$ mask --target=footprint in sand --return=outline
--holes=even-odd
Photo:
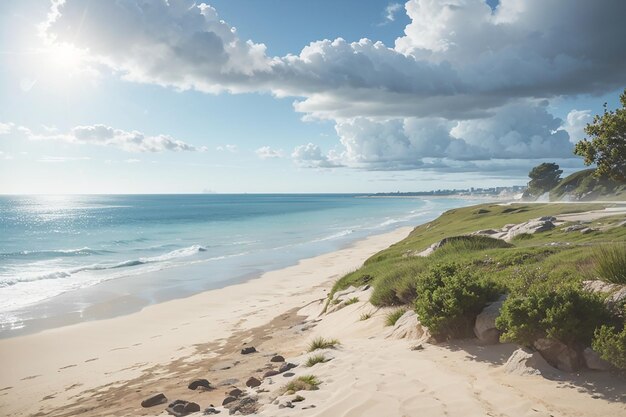
[[[151,339],[153,339],[158,338],[163,336],[159,334],[159,335],[152,336]]]
[[[28,376],[24,378],[20,379],[23,380],[29,380],[42,376],[40,375],[35,375],[31,376]]]
[[[55,398],[55,397],[54,393],[53,395],[48,395],[42,398],[42,401],[51,399]]]
[[[95,361],[99,359],[100,358],[92,358],[85,360],[85,363]]]
[[[132,345],[133,346],[136,347],[134,346],[139,346],[143,344],[141,343],[137,343]]]
[[[78,366],[76,364],[72,364],[70,365],[69,365],[59,368],[59,370],[62,370]]]
[[[9,387],[5,387],[1,389],[0,390],[1,391],[9,390],[13,388],[12,386],[7,386]]]
[[[128,347],[117,347],[112,349],[109,351],[114,351],[128,349]]]

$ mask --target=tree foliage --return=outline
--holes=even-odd
[[[599,177],[608,177],[621,182],[626,181],[626,88],[620,96],[621,107],[613,111],[608,111],[606,102],[604,106],[604,114],[595,116],[593,122],[586,126],[585,132],[591,140],[584,139],[576,144],[574,153],[579,156],[583,156],[585,165],[597,164],[595,175]]]
[[[542,163],[532,169],[529,173],[529,178],[531,179],[528,184],[528,192],[532,195],[538,196],[549,191],[557,185],[561,180],[561,175],[563,172],[556,163]]]

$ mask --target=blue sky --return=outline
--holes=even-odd
[[[533,0],[519,12],[514,0],[488,6],[477,0],[388,2],[384,1],[290,1],[216,0],[204,9],[191,1],[84,1],[68,0],[54,9],[50,1],[2,1],[0,13],[0,193],[317,192],[367,192],[523,184],[529,168],[544,160],[556,160],[570,172],[583,166],[570,152],[582,126],[607,102],[615,108],[620,90],[626,85],[625,54],[616,41],[625,30],[604,15],[592,15],[608,28],[601,35],[576,28],[577,17],[590,16],[583,1],[578,9],[558,0],[549,11]],[[523,28],[529,35],[544,30],[542,45],[517,35]],[[504,63],[518,59],[529,66],[514,75]],[[595,51],[605,35],[616,49],[603,54]],[[607,16],[620,15],[621,3],[607,0]],[[542,11],[541,27],[533,27],[537,10]],[[569,12],[570,28],[561,23]]]

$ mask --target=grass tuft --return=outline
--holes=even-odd
[[[333,348],[341,343],[336,339],[325,339],[322,337],[317,337],[310,343],[308,351],[312,352],[319,349],[326,349]]]
[[[619,244],[605,245],[601,245],[594,250],[593,258],[595,262],[595,272],[604,280],[612,283],[621,284],[626,284],[626,244],[618,243]]]
[[[325,356],[322,354],[317,354],[309,357],[305,363],[306,368],[307,367],[311,367],[319,363],[324,363],[329,361],[330,359]]]
[[[394,326],[400,317],[406,313],[407,309],[405,308],[400,308],[398,309],[393,311],[387,314],[386,317],[385,322],[386,326]]]
[[[366,313],[361,314],[360,319],[360,321],[364,321],[370,319],[372,317],[372,313],[370,312]]]
[[[344,306],[347,306],[359,302],[359,298],[358,297],[354,297],[345,301]]]
[[[319,380],[316,376],[312,375],[305,375],[299,377],[296,379],[291,381],[286,385],[282,389],[283,393],[293,393],[304,390],[317,390],[321,382]]]

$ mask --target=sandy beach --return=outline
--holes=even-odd
[[[383,323],[388,309],[377,309],[368,302],[371,289],[357,290],[352,294],[358,301],[337,311],[322,314],[327,294],[336,279],[360,266],[368,257],[405,237],[411,228],[402,228],[386,234],[370,237],[345,249],[299,262],[294,266],[269,273],[245,283],[147,307],[139,313],[48,330],[36,334],[1,340],[0,409],[5,416],[75,416],[166,415],[165,404],[142,409],[141,401],[157,393],[165,393],[169,402],[178,399],[196,402],[204,409],[214,404],[225,415],[229,410],[219,408],[227,393],[235,387],[247,391],[258,399],[258,415],[269,416],[546,416],[617,416],[626,414],[626,383],[612,374],[587,371],[569,375],[556,370],[548,376],[507,374],[503,366],[517,345],[480,346],[476,340],[464,340],[448,344],[430,344],[423,338],[399,338]],[[281,387],[291,378],[313,373],[305,366],[307,345],[315,337],[338,338],[340,346],[322,351],[329,361],[315,365],[314,372],[321,382],[319,390],[301,392],[305,400],[296,403],[293,396],[279,396]],[[298,366],[288,373],[262,378],[267,371],[276,368],[269,358],[278,353]],[[198,377],[210,380],[212,390],[188,390],[187,384]],[[254,390],[244,385],[251,375],[263,382]],[[242,356],[240,349],[255,346],[257,353]],[[365,312],[373,317],[365,321],[360,318]]]

